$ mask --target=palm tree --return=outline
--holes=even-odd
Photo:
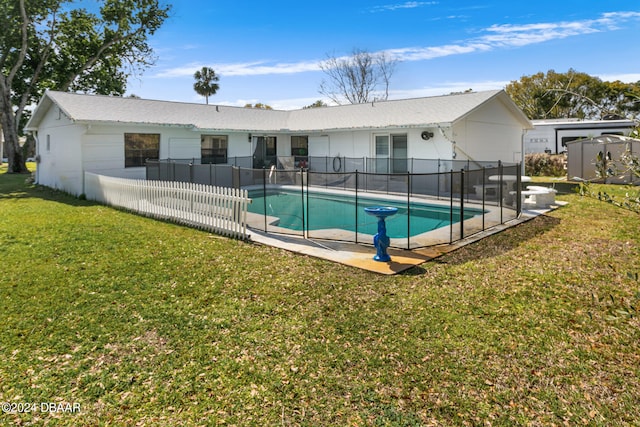
[[[204,67],[193,75],[196,80],[196,83],[194,83],[194,90],[200,95],[204,96],[207,104],[208,104],[208,97],[215,94],[219,88],[219,85],[215,82],[219,81],[219,77],[215,73],[213,69],[208,67]]]

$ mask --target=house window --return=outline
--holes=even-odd
[[[46,137],[46,151],[49,152],[50,150],[50,141],[51,139],[49,134],[47,134]]]
[[[125,133],[125,167],[137,167],[144,166],[146,162],[146,159],[159,159],[159,152],[160,134]]]
[[[294,158],[294,166],[297,168],[306,168],[308,164],[308,136],[291,136],[291,154]]]
[[[201,164],[223,164],[227,163],[228,140],[228,136],[224,135],[203,135],[201,139]]]

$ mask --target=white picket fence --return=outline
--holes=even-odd
[[[211,186],[191,183],[141,180],[111,177],[85,172],[85,194],[88,199],[109,205],[126,209],[146,216],[173,221],[230,237],[241,239],[247,239],[247,208],[251,201],[246,190]]]

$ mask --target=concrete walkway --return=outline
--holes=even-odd
[[[565,204],[557,201],[557,204],[547,209],[523,211],[520,218],[493,227],[451,244],[436,245],[414,250],[389,249],[388,253],[392,258],[390,262],[381,262],[373,260],[376,251],[373,245],[368,245],[334,241],[326,241],[306,239],[299,237],[264,233],[251,229],[249,235],[250,240],[257,243],[275,247],[302,254],[319,258],[386,275],[393,275],[407,270],[418,265],[486,237],[527,221]]]

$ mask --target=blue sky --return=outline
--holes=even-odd
[[[607,80],[640,81],[640,4],[636,1],[599,0],[477,1],[453,0],[428,1],[360,0],[291,1],[215,0],[165,0],[173,5],[172,16],[150,40],[158,58],[156,64],[141,76],[130,79],[128,93],[151,99],[205,103],[193,90],[193,73],[204,66],[212,67],[220,77],[220,91],[208,100],[212,104],[243,106],[248,103],[265,103],[277,109],[300,108],[324,97],[317,91],[324,75],[317,65],[330,54],[338,56],[348,55],[355,49],[387,53],[399,61],[391,83],[390,99],[397,99],[446,94],[452,91],[498,89],[523,76],[551,69],[564,73],[570,68]]]

